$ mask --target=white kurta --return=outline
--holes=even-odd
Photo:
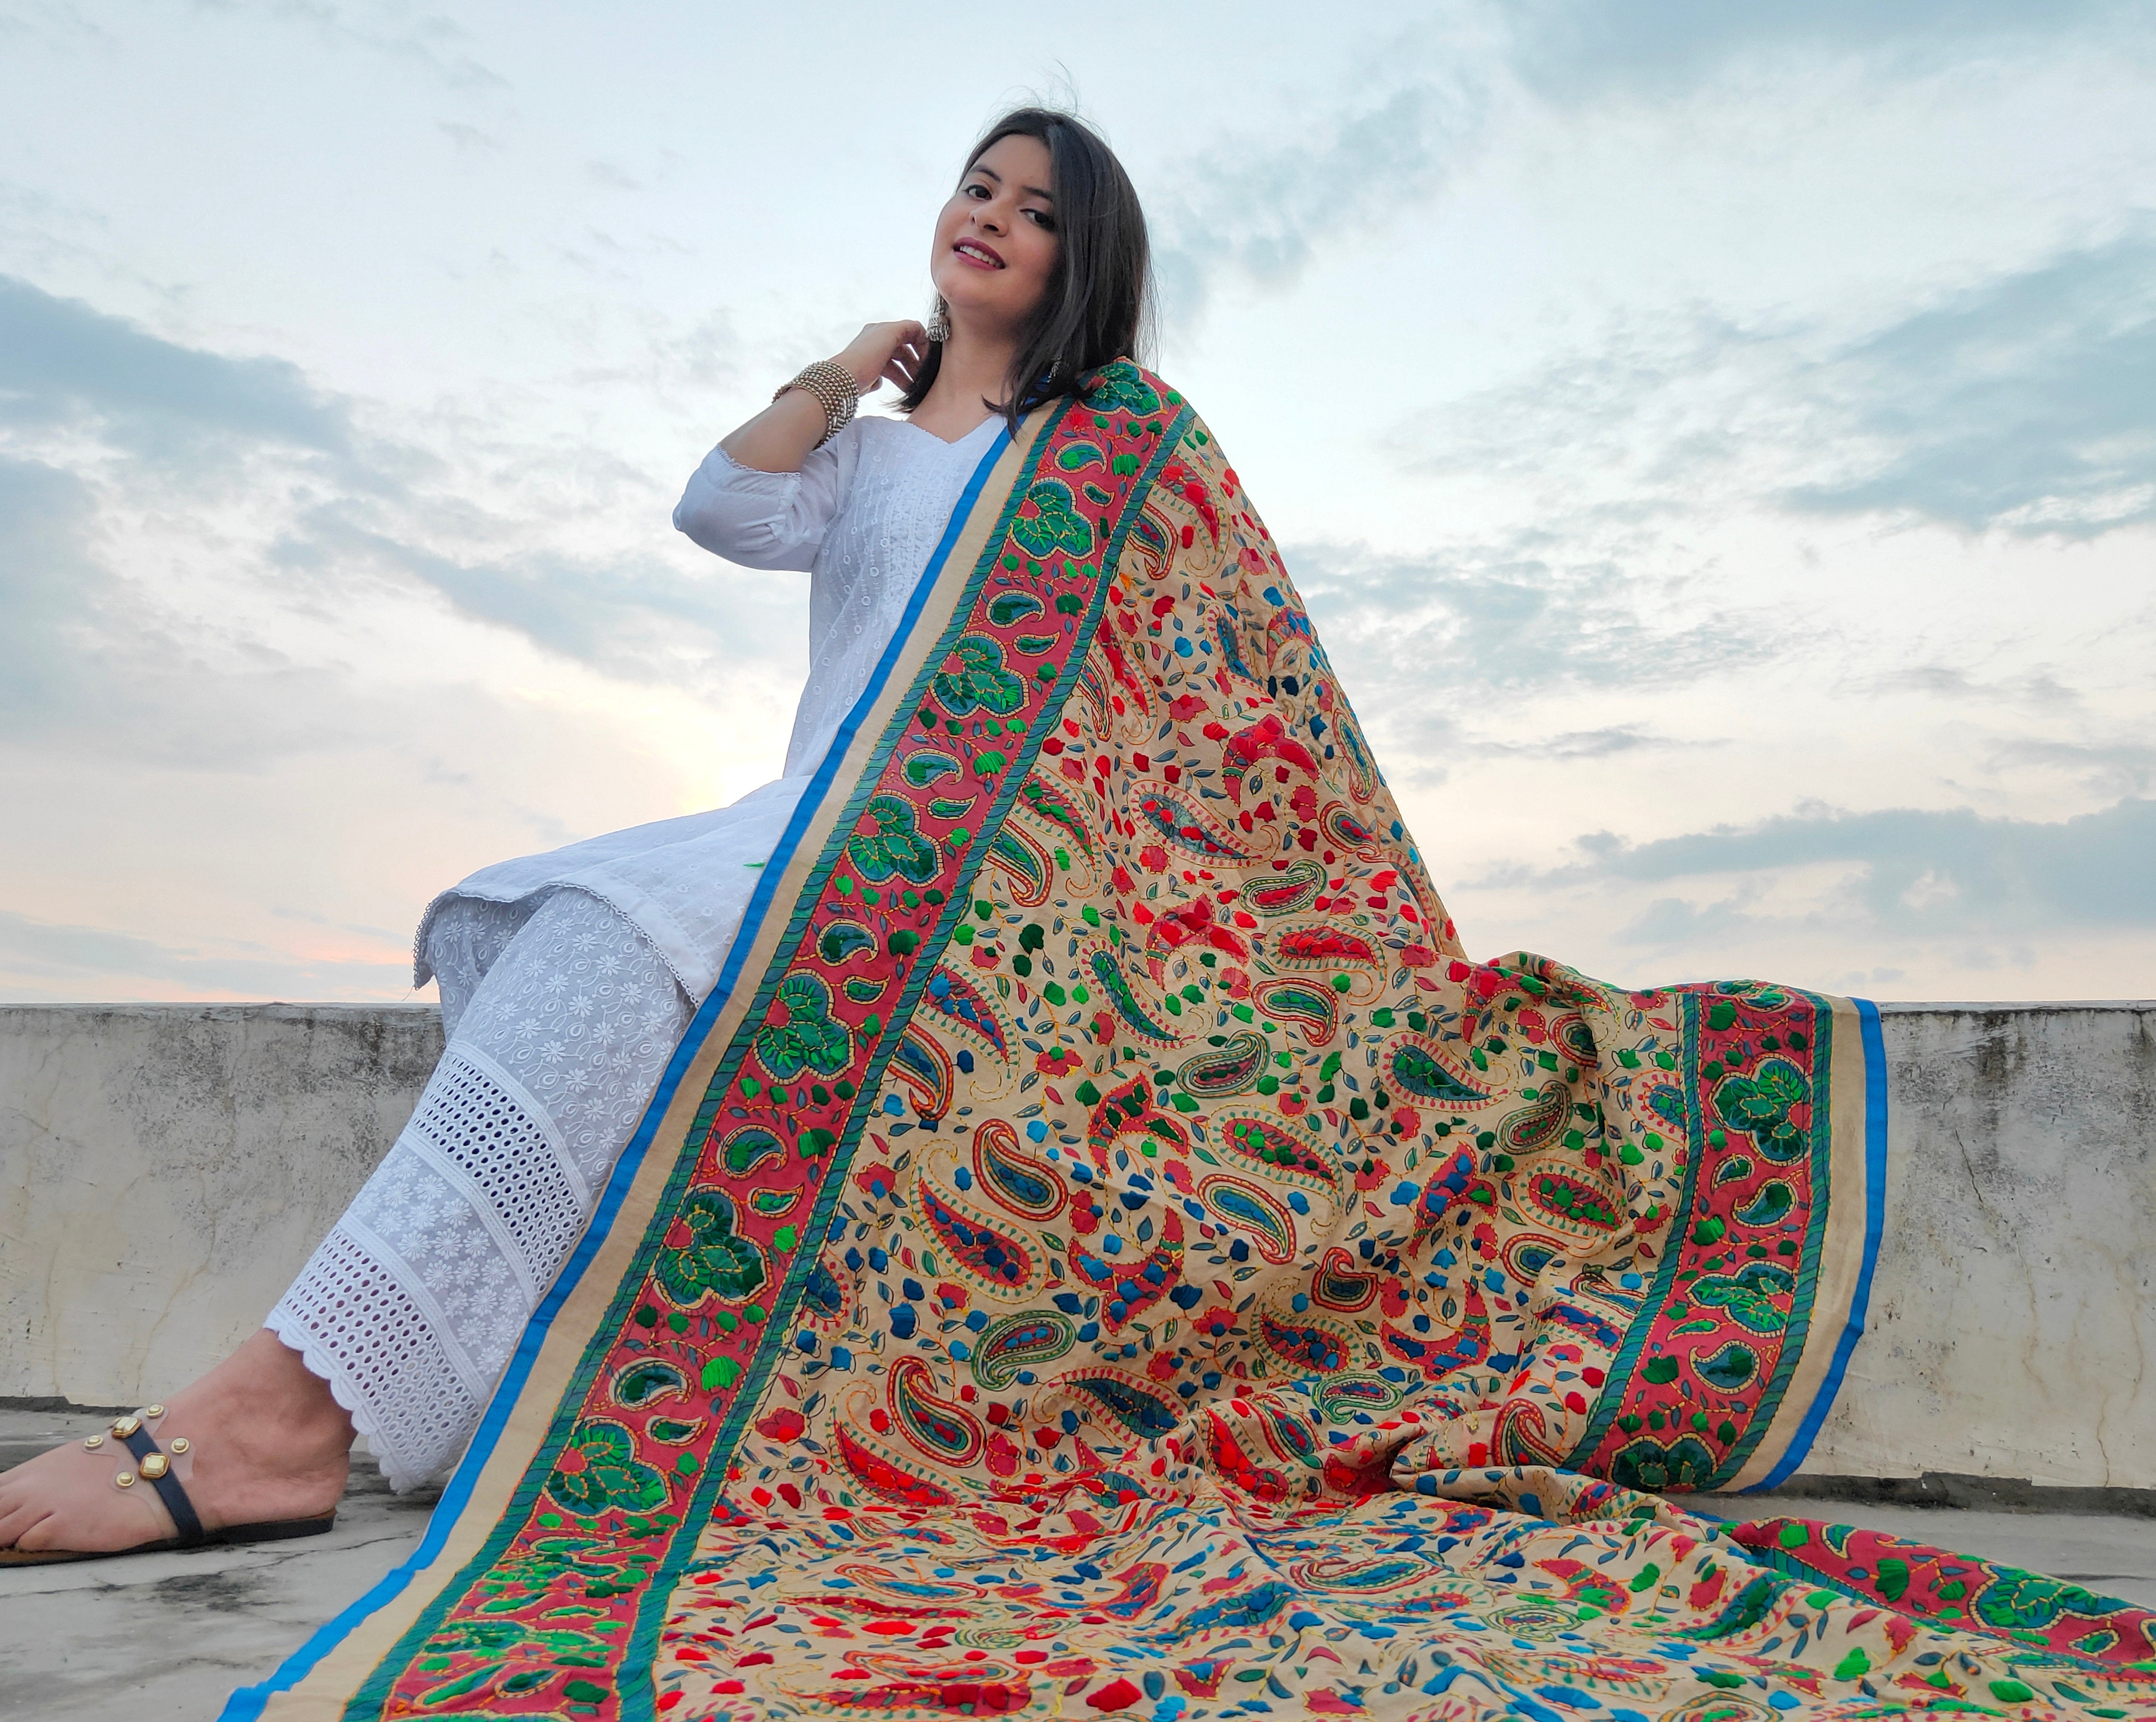
[[[415,948],[415,985],[433,973],[426,953],[438,921],[472,901],[533,906],[556,890],[576,887],[613,906],[645,934],[689,995],[701,1000],[715,983],[757,876],[844,717],[865,689],[966,484],[1001,422],[993,419],[954,445],[898,419],[858,419],[812,455],[798,475],[752,472],[715,448],[692,476],[674,516],[675,526],[706,549],[752,568],[810,570],[810,666],[781,777],[721,809],[651,823],[480,870],[436,899],[424,916]]]
[[[810,570],[811,666],[782,777],[724,809],[649,824],[481,870],[430,904],[416,940],[417,979],[439,979],[448,1046],[411,1122],[266,1321],[329,1385],[399,1488],[443,1471],[465,1447],[529,1318],[568,1256],[679,1037],[722,968],[758,874],[846,716],[865,688],[971,475],[995,439],[994,420],[955,445],[896,420],[855,421],[792,475],[751,472],[715,449],[689,481],[675,524],[708,550],[751,567]]]

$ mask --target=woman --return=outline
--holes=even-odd
[[[1104,145],[1065,117],[1026,110],[995,127],[938,218],[932,257],[941,338],[911,321],[875,324],[721,442],[691,478],[675,522],[704,547],[751,567],[812,570],[813,661],[781,779],[717,813],[660,822],[483,871],[429,905],[415,944],[416,984],[438,979],[449,1045],[410,1126],[258,1333],[230,1359],[167,1401],[160,1427],[197,1432],[176,1468],[204,1529],[328,1529],[356,1432],[366,1434],[395,1487],[414,1488],[455,1461],[525,1324],[573,1241],[683,1031],[720,972],[757,873],[868,677],[1000,411],[1014,414],[1010,377],[1093,369],[1136,347],[1147,285],[1144,229],[1129,182]],[[157,1492],[112,1487],[124,1443],[59,1448],[0,1479],[0,1546],[28,1551],[118,1551],[175,1535],[169,1508]],[[869,394],[886,380],[901,389],[906,420],[852,419],[833,431],[831,400]],[[1061,271],[1052,144],[1060,147],[1063,198],[1086,212]]]
[[[232,1711],[233,1715],[936,1714],[1425,1710],[1691,1714],[1700,1703],[1820,1712],[1953,1658],[2000,1701],[2090,1705],[2147,1678],[2123,1665],[2156,1647],[2147,1618],[2074,1591],[2015,1604],[2024,1638],[1917,1636],[1965,1616],[1938,1563],[1781,1522],[1723,1533],[1638,1490],[1746,1488],[1794,1469],[1831,1396],[1861,1318],[1884,1124],[1869,1008],[1746,982],[1625,994],[1537,957],[1467,960],[1262,524],[1209,430],[1175,393],[1128,361],[1146,295],[1143,222],[1113,157],[1073,120],[1026,110],[990,130],[936,226],[937,327],[876,325],[723,442],[691,482],[677,522],[737,561],[814,568],[815,664],[783,779],[738,806],[475,876],[432,913],[424,935],[454,1036],[414,1127],[249,1349],[124,1439],[130,1454],[194,1418],[205,1518],[300,1519],[326,1509],[355,1415],[408,1475],[464,1442],[485,1385],[501,1379],[419,1553]],[[242,1510],[208,1462],[245,1385],[282,1405],[312,1488]],[[136,1536],[77,1483],[98,1454],[41,1459],[51,1547]],[[897,383],[908,423],[848,424],[858,392]],[[479,1319],[552,1283],[517,1342]],[[479,1262],[472,1303],[453,1304],[454,1262]]]

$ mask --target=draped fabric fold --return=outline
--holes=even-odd
[[[996,443],[963,497],[894,644],[793,815],[714,992],[685,1036],[583,1239],[534,1322],[418,1553],[228,1715],[654,1717],[1344,1714],[1738,1718],[1977,1705],[2019,1714],[2156,1712],[2151,1619],[2107,1598],[1927,1550],[1851,1555],[1847,1529],[1781,1520],[1731,1530],[1660,1496],[1771,1485],[1802,1461],[1858,1334],[1880,1223],[1886,1115],[1876,1013],[1866,1005],[1748,980],[1626,990],[1529,954],[1476,963],[1464,951],[1272,542],[1208,429],[1159,378],[1120,364]]]

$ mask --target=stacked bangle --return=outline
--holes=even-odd
[[[774,403],[789,389],[798,388],[812,394],[824,409],[826,430],[818,444],[819,448],[851,420],[855,413],[860,388],[850,372],[837,361],[826,359],[812,363],[773,393]]]

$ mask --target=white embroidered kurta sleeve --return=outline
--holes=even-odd
[[[847,493],[859,460],[865,422],[856,419],[809,455],[798,473],[768,473],[746,467],[715,446],[691,475],[672,517],[675,527],[703,548],[737,563],[757,568],[806,570],[813,568],[826,529]]]

